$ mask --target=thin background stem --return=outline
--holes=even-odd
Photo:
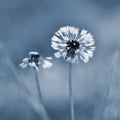
[[[73,64],[69,63],[69,92],[70,104],[70,108],[71,120],[75,120],[74,109],[73,96],[72,83],[72,65]]]
[[[104,111],[107,101],[110,91],[111,88],[113,84],[112,81],[113,76],[115,72],[115,70],[118,65],[119,56],[119,52],[117,51],[116,50],[113,56],[113,59],[111,63],[111,67],[108,69],[110,69],[108,73],[107,74],[106,79],[107,85],[105,89],[105,94],[104,94],[102,99],[100,105],[98,105],[98,110],[95,111],[97,111],[95,116],[94,119],[95,120],[103,120],[104,119],[103,116]]]

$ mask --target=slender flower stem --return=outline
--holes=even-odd
[[[34,71],[36,83],[38,93],[39,101],[41,105],[41,108],[43,112],[43,116],[40,116],[44,119],[42,120],[49,120],[47,113],[44,107],[43,102],[41,91],[39,83],[39,79],[37,70],[35,69],[33,69]]]
[[[42,104],[43,103],[42,99],[41,88],[40,90],[39,79],[38,74],[36,69],[34,69],[34,71],[36,83],[38,94],[39,100]]]
[[[75,120],[74,109],[73,96],[72,83],[72,73],[71,75],[72,71],[72,64],[70,62],[69,67],[69,92],[70,104],[70,108],[71,120]]]

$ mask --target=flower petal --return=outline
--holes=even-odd
[[[51,40],[57,42],[61,42],[61,39],[60,39],[54,35]]]
[[[61,53],[60,52],[56,52],[55,54],[54,52],[54,56],[57,58],[60,58],[61,57]]]
[[[46,57],[47,60],[52,60],[52,57]]]
[[[48,60],[44,60],[42,65],[44,69],[45,68],[48,68],[52,66],[52,63],[49,61]]]

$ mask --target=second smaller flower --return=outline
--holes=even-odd
[[[49,61],[53,58],[49,57],[45,57],[47,58],[45,60],[43,57],[42,58],[38,52],[29,52],[29,56],[28,57],[23,59],[21,65],[20,63],[20,67],[25,68],[29,67],[34,68],[37,70],[39,70],[40,66],[42,66],[44,68],[48,68],[52,66],[52,63]]]

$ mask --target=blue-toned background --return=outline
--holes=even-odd
[[[0,120],[40,120],[40,116],[42,115],[36,89],[33,72],[31,70],[18,68],[20,63],[22,59],[27,56],[29,51],[35,51],[39,52],[43,56],[52,56],[53,58],[53,67],[45,70],[41,69],[39,72],[40,83],[44,104],[48,114],[51,120],[70,120],[69,100],[68,91],[68,63],[61,59],[57,59],[53,56],[54,50],[50,46],[51,42],[51,38],[56,30],[57,31],[60,27],[68,25],[78,27],[81,29],[85,29],[94,35],[96,50],[92,59],[90,59],[89,63],[85,64],[81,61],[81,63],[73,66],[73,82],[74,96],[75,112],[76,120],[120,120],[120,93],[119,95],[120,87],[120,19],[120,0],[59,0],[0,0]]]

